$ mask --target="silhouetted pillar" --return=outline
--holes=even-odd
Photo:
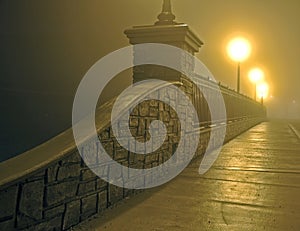
[[[155,43],[160,43],[172,45],[180,48],[194,55],[194,53],[199,51],[199,49],[203,44],[202,42],[193,31],[191,31],[187,24],[181,23],[175,23],[175,17],[171,10],[171,4],[170,0],[164,0],[162,12],[158,16],[158,21],[154,25],[144,26],[136,26],[132,28],[125,31],[125,33],[129,39],[130,44]],[[147,65],[140,66],[134,67],[133,74],[133,82],[137,82],[142,80],[154,78],[158,78],[167,81],[181,81],[184,77],[182,74],[175,71],[167,68],[163,68],[159,66]],[[180,57],[181,60],[177,60],[183,65],[187,65],[192,71],[193,67],[193,60],[186,60],[186,57]]]

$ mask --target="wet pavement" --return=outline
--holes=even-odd
[[[123,230],[155,230],[159,231],[168,230],[300,230],[300,137],[296,136],[295,130],[299,132],[298,128],[287,122],[266,122],[259,125],[246,132],[224,146],[222,152],[212,168],[204,175],[198,175],[199,162],[193,163],[180,175],[172,181],[165,185],[142,193],[126,201],[96,217],[77,226],[74,230]]]

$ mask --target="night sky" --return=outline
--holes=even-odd
[[[101,0],[67,1],[57,0],[47,1],[32,0],[22,1],[0,0],[0,58],[1,62],[0,75],[1,114],[0,119],[1,134],[0,139],[0,160],[6,159],[10,155],[23,152],[52,137],[71,126],[71,113],[74,94],[79,83],[89,68],[104,55],[130,44],[122,31],[135,25],[152,25],[161,10],[162,0],[147,1],[139,0],[105,1]],[[244,94],[253,96],[253,87],[248,80],[247,73],[252,66],[259,66],[264,69],[272,98],[265,101],[270,107],[271,116],[286,117],[290,107],[298,107],[300,103],[300,70],[299,66],[300,54],[299,42],[300,34],[300,2],[296,0],[225,0],[172,0],[173,12],[176,16],[176,21],[187,23],[205,44],[197,56],[209,67],[215,78],[231,88],[236,88],[236,64],[227,57],[225,48],[228,41],[233,35],[243,35],[249,39],[253,48],[250,58],[241,64],[242,84],[241,89]],[[100,101],[104,102],[130,83],[130,75],[122,74],[109,86]]]

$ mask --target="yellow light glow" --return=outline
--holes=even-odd
[[[250,70],[248,74],[251,81],[251,82],[255,83],[259,83],[258,82],[263,80],[264,76],[264,72],[259,68],[254,68]]]
[[[265,98],[264,99],[268,96],[269,88],[269,87],[267,83],[260,83],[257,87],[258,96],[261,98]]]
[[[248,40],[244,38],[240,37],[239,37],[232,39],[229,43],[227,47],[227,52],[230,58],[235,61],[238,62],[242,62],[246,60],[250,55],[251,51],[251,46]]]

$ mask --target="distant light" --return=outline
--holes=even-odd
[[[247,59],[250,55],[251,51],[251,47],[250,42],[246,39],[242,37],[239,37],[232,39],[229,43],[227,47],[227,52],[230,58],[235,61],[238,62],[242,62]]]
[[[261,98],[266,98],[268,96],[269,88],[268,84],[264,82],[262,83],[260,83],[257,87],[258,96]]]
[[[251,81],[251,82],[256,83],[257,83],[262,80],[263,80],[264,76],[264,72],[259,68],[254,68],[250,70],[248,74]]]
[[[293,104],[296,104],[296,100],[293,100]]]

